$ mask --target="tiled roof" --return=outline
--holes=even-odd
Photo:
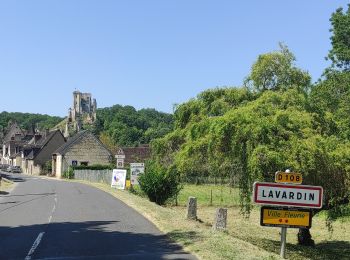
[[[45,146],[54,145],[50,140],[54,137],[57,133],[62,135],[63,134],[59,130],[50,131],[47,135],[44,133],[41,134],[40,139],[38,139],[34,144],[34,140],[35,136],[26,146],[25,145],[23,150],[25,158],[31,160],[36,160],[36,163],[41,164],[43,164],[47,161],[43,161],[43,159],[36,158],[37,156],[42,150]],[[56,147],[52,147],[53,150]],[[39,137],[38,134],[37,137]],[[64,138],[63,135],[62,138]]]
[[[16,136],[14,135],[18,134],[22,136],[24,136],[24,133],[23,132],[16,122],[13,122],[9,128],[6,134],[3,139],[4,142],[10,141],[11,139],[11,137]]]
[[[124,163],[129,164],[129,163],[138,162],[143,162],[150,158],[151,154],[151,150],[149,146],[147,145],[143,145],[145,146],[135,147],[121,147],[121,148],[125,155]],[[116,149],[118,150],[114,151],[114,154],[117,154],[117,151],[120,149]]]
[[[37,141],[36,145],[38,145],[42,147],[46,145],[54,135],[55,135],[56,131],[60,131],[58,130],[53,131],[49,132],[45,137],[45,135],[40,139]]]
[[[40,148],[46,145],[50,140],[50,139],[57,133],[55,132],[60,130],[56,130],[49,132],[46,136],[45,133],[40,133],[40,135],[33,136],[33,137],[28,143],[26,146],[26,148],[33,148],[35,147]],[[36,136],[37,137],[39,137],[39,139],[35,141]]]
[[[79,132],[72,137],[68,139],[66,143],[57,149],[54,153],[62,154],[66,154],[65,153],[70,147],[72,145],[82,138],[88,131],[86,130]]]
[[[69,149],[72,145],[76,143],[80,140],[86,136],[90,135],[91,136],[104,148],[110,153],[111,153],[102,143],[98,138],[89,131],[88,130],[84,130],[79,132],[75,135],[67,140],[67,142],[56,150],[54,153],[55,154],[59,154],[64,155]]]

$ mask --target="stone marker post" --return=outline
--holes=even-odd
[[[214,221],[213,230],[224,230],[226,229],[227,221],[227,209],[225,208],[218,208],[216,211],[215,219]]]
[[[196,220],[197,218],[197,201],[196,197],[189,197],[188,201],[187,210],[187,219],[192,219]]]

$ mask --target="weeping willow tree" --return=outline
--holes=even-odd
[[[294,57],[283,45],[281,50],[259,56],[257,61],[252,67],[252,72],[248,77],[246,83],[250,86],[238,88],[218,88],[202,92],[196,98],[178,106],[175,112],[175,127],[174,131],[162,138],[154,141],[152,145],[155,158],[163,163],[176,168],[179,175],[184,176],[222,176],[235,174],[239,180],[240,198],[242,213],[248,217],[252,208],[251,195],[254,181],[273,181],[275,172],[284,170],[288,168],[303,174],[304,184],[320,185],[324,187],[325,207],[331,216],[336,208],[347,200],[349,195],[350,157],[350,141],[326,130],[332,126],[332,113],[328,114],[327,118],[316,110],[310,101],[310,75],[294,66]],[[282,62],[286,71],[271,72],[270,62]],[[300,231],[302,240],[310,234]],[[269,85],[259,87],[262,81]],[[325,120],[329,125],[324,125]],[[273,78],[268,79],[267,75]]]

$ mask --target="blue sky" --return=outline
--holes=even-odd
[[[72,93],[75,89],[85,92],[90,92],[97,100],[99,108],[116,104],[131,105],[138,109],[149,107],[166,112],[172,112],[173,104],[185,102],[205,89],[221,86],[240,86],[258,55],[278,49],[278,42],[285,42],[297,58],[297,65],[311,73],[314,82],[319,78],[327,64],[324,59],[330,48],[330,16],[335,9],[341,6],[345,8],[349,1],[291,0],[240,1],[202,0],[109,0],[30,0],[0,0],[0,111],[42,113],[53,115],[65,116],[72,101]]]

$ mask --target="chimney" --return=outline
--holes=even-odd
[[[30,134],[34,135],[35,133],[35,124],[33,123],[32,122],[29,133]]]
[[[39,134],[35,134],[34,137],[34,144],[36,144],[38,140],[40,140],[42,136]]]

